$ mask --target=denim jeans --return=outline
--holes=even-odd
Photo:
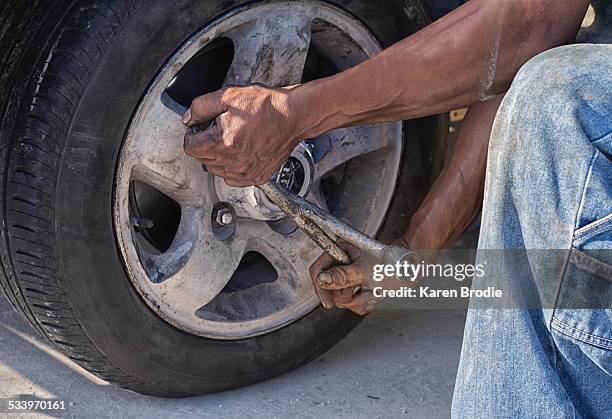
[[[479,263],[488,263],[487,276],[474,280],[474,286],[481,286],[494,278],[511,289],[522,281],[547,281],[547,287],[555,287],[557,298],[552,306],[507,309],[491,308],[469,309],[452,408],[452,417],[483,418],[517,417],[537,418],[591,417],[612,418],[612,45],[575,45],[552,50],[535,57],[522,68],[505,98],[498,113],[491,138],[479,251]],[[529,255],[530,249],[566,249],[567,256],[541,270],[527,255],[528,263],[518,266],[498,266],[486,249],[521,250]],[[600,307],[588,308],[558,306],[560,299],[577,295],[605,302]]]

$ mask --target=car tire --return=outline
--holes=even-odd
[[[112,214],[114,176],[120,147],[135,109],[152,78],[175,49],[209,20],[244,2],[219,0],[187,0],[170,2],[161,0],[7,1],[0,8],[0,121],[0,161],[2,213],[0,248],[3,270],[0,286],[16,309],[50,344],[88,371],[109,382],[143,394],[168,397],[188,396],[236,388],[270,378],[304,365],[332,347],[356,326],[361,318],[343,310],[324,311],[321,307],[291,324],[267,334],[242,340],[220,341],[190,334],[170,325],[145,304],[128,279],[116,242]],[[399,183],[402,193],[395,198],[381,234],[387,240],[403,229],[440,169],[444,152],[444,118],[427,118],[411,124],[404,135],[411,146],[405,157]],[[397,41],[428,23],[421,2],[340,0],[332,2],[361,19],[385,46]]]

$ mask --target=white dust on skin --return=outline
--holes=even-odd
[[[501,31],[497,31],[494,44],[489,53],[488,62],[487,75],[486,79],[480,81],[480,85],[479,96],[479,100],[483,102],[492,99],[497,95],[491,93],[497,71],[497,66],[499,57],[501,41]]]
[[[480,81],[479,100],[484,102],[497,96],[491,92],[494,84],[497,73],[497,69],[500,53],[503,28],[505,23],[505,19],[511,11],[512,2],[513,0],[506,0],[502,2],[492,2],[487,6],[496,8],[497,24],[498,29],[495,35],[495,39],[488,55],[487,64],[487,71],[486,78]],[[529,10],[529,14],[533,14],[533,10]]]

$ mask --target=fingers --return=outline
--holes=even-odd
[[[372,290],[364,290],[360,288],[365,282],[364,268],[358,262],[360,255],[359,250],[347,243],[339,242],[340,245],[351,253],[351,255],[358,263],[346,266],[335,266],[335,261],[328,254],[324,254],[310,267],[310,273],[316,293],[325,308],[330,309],[335,306],[341,308],[349,310],[359,315],[365,315],[371,312],[380,300],[374,296]]]
[[[266,171],[262,171],[258,166],[261,160],[253,160],[241,161],[237,159],[232,159],[235,160],[224,167],[225,171],[224,179],[226,184],[231,187],[244,188],[256,185],[261,185],[269,181],[273,176]]]
[[[318,274],[316,282],[323,289],[332,291],[333,290],[341,290],[347,288],[351,288],[362,285],[364,282],[363,270],[361,266],[354,264],[353,265],[343,266],[336,266],[329,269]]]
[[[221,135],[221,129],[217,124],[205,130],[200,132],[189,129],[187,131],[184,138],[184,149],[186,154],[197,159],[202,161],[208,165],[218,159],[223,151],[223,145],[220,141]]]
[[[225,179],[227,185],[234,187],[246,187],[263,184],[269,180],[291,153],[291,146],[296,140],[292,120],[281,115],[279,106],[285,106],[286,98],[281,96],[278,91],[261,86],[248,86],[244,87],[227,87],[219,91],[198,97],[192,101],[190,108],[184,115],[183,122],[191,128],[185,135],[184,147],[186,154],[202,162],[208,167],[211,174]],[[217,123],[207,128],[207,122],[213,120]],[[203,128],[200,133],[196,128]]]
[[[183,123],[191,127],[205,123],[205,122],[214,120],[217,116],[227,111],[227,108],[222,99],[223,90],[201,96],[200,96],[193,100],[190,107],[183,117]]]
[[[346,309],[351,311],[359,315],[365,316],[373,311],[376,306],[380,301],[379,299],[375,297],[371,291],[362,291],[355,295],[353,299],[350,302],[346,303],[337,302],[336,305],[340,308]]]
[[[335,304],[333,295],[331,291],[323,289],[319,286],[317,279],[318,275],[323,271],[334,265],[334,261],[327,253],[323,253],[313,264],[310,268],[310,274],[314,289],[317,296],[321,302],[323,306],[327,309],[332,309]]]
[[[345,303],[351,300],[354,290],[363,284],[364,276],[362,268],[357,264],[345,266],[333,266],[337,264],[332,257],[325,253],[311,266],[310,271],[311,278],[316,292],[324,307],[330,309],[339,302]],[[354,261],[358,261],[361,252],[356,248],[348,243],[339,241],[338,244],[350,253]]]
[[[329,310],[333,308],[335,306],[335,302],[333,294],[331,291],[322,289],[316,285],[314,286],[315,292],[316,294],[324,308]]]
[[[361,255],[361,250],[360,250],[356,247],[343,239],[337,239],[337,244],[349,253],[352,259],[352,260],[356,261],[360,259]]]
[[[336,307],[342,304],[346,304],[350,303],[353,299],[355,294],[357,294],[362,287],[352,287],[337,291],[333,291],[332,293]]]
[[[246,158],[241,158],[221,141],[222,131],[220,127],[216,125],[204,131],[198,132],[189,129],[184,138],[184,149],[186,154],[196,159],[205,164],[209,173],[215,176],[223,178],[228,186],[243,188],[263,184],[270,180],[273,175],[268,175],[256,165],[261,161],[250,156]]]
[[[310,274],[313,282],[317,282],[316,279],[319,274],[333,266],[334,266],[335,262],[333,258],[327,253],[323,253],[310,267]]]
[[[245,188],[264,183],[266,182],[263,182],[260,183],[253,180],[244,179],[232,178],[225,177],[224,180],[226,184],[230,187],[239,188]]]

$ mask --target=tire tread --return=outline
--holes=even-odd
[[[160,388],[124,372],[107,359],[91,342],[77,320],[61,280],[59,259],[54,246],[54,182],[58,175],[59,164],[75,107],[98,60],[136,9],[131,1],[118,0],[78,2],[79,8],[65,1],[43,0],[24,2],[9,0],[2,5],[0,11],[0,94],[13,98],[13,107],[28,110],[18,115],[7,105],[0,109],[0,117],[4,127],[0,135],[0,174],[3,180],[4,190],[1,199],[4,223],[1,232],[0,255],[3,267],[0,277],[0,286],[11,303],[23,317],[57,349],[85,369],[105,380],[138,392],[159,394]],[[68,11],[56,25],[56,35],[45,56],[36,57],[39,70],[26,79],[19,80],[23,56],[36,38],[41,36],[42,23],[56,6]]]

